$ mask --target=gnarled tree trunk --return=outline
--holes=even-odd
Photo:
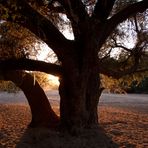
[[[59,118],[58,117],[54,112],[51,107],[47,97],[46,96],[43,90],[40,86],[37,81],[35,81],[33,77],[28,73],[27,73],[20,71],[6,71],[4,75],[5,76],[4,79],[6,80],[10,80],[16,84],[17,86],[21,88],[25,95],[27,99],[30,106],[31,111],[32,115],[32,120],[30,124],[31,127],[48,127],[52,128],[56,127],[59,122]]]
[[[65,126],[62,128],[67,128],[72,132],[77,132],[77,130],[79,130],[83,128],[90,127],[98,126],[98,106],[99,98],[101,94],[102,90],[100,87],[100,82],[98,73],[92,71],[89,75],[89,78],[86,83],[88,83],[87,84],[80,88],[79,86],[81,86],[81,82],[78,83],[80,84],[76,87],[71,87],[71,81],[68,80],[67,77],[65,77],[61,78],[61,80],[59,90],[60,95],[61,99],[60,108],[61,122],[62,126]],[[74,83],[78,81],[80,79],[73,79]]]
[[[102,90],[99,75],[98,60],[98,56],[96,48],[93,37],[93,35],[91,40],[91,35],[87,34],[85,43],[84,45],[82,41],[78,47],[79,48],[84,48],[79,50],[74,50],[77,51],[74,56],[72,54],[70,60],[65,59],[63,63],[62,62],[63,70],[63,74],[61,78],[60,83],[59,91],[61,99],[60,108],[61,122],[62,126],[64,125],[63,129],[68,127],[68,129],[72,132],[77,132],[77,130],[88,127],[97,126],[98,126],[98,106],[99,98],[101,94]],[[83,52],[83,54],[81,53],[79,52]],[[82,54],[83,56],[80,55]]]

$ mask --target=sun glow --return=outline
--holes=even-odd
[[[49,46],[45,43],[36,43],[35,46],[36,49],[39,49],[37,54],[36,57],[37,60],[43,61],[51,63],[55,63],[57,60],[57,56],[56,58],[55,54]],[[59,81],[59,77],[54,76],[49,74],[47,77],[48,77],[49,84],[51,88],[58,88],[59,84],[60,84]],[[67,39],[72,40],[74,39],[73,33],[71,32],[69,27],[65,26],[63,30],[60,30],[61,32]],[[63,16],[65,20],[67,19],[66,16]]]
[[[54,75],[50,75],[49,74],[48,79],[51,84],[52,85],[59,86],[59,77],[53,76]]]
[[[37,52],[36,56],[30,56],[31,58],[36,60],[43,61],[49,63],[54,63],[58,60],[57,59],[54,53],[51,49],[52,48],[49,48],[47,44],[43,43],[35,43],[35,47],[37,51]],[[57,89],[59,85],[59,78],[55,76],[48,74],[47,76],[47,80],[49,83],[50,84],[45,87],[48,89]]]

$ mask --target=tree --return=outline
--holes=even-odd
[[[60,81],[59,92],[61,100],[60,101],[60,124],[62,128],[74,133],[80,129],[98,125],[98,120],[97,109],[99,100],[102,90],[100,79],[100,74],[104,74],[115,78],[119,78],[125,75],[136,72],[148,70],[138,67],[144,52],[146,50],[147,40],[145,40],[146,31],[142,33],[142,39],[139,35],[140,33],[136,34],[137,40],[134,47],[130,49],[122,45],[117,43],[115,39],[113,38],[115,33],[122,35],[122,33],[118,31],[121,28],[117,26],[131,16],[135,16],[139,12],[145,12],[148,7],[148,3],[144,0],[139,2],[135,1],[129,4],[120,11],[114,11],[118,4],[113,0],[98,0],[97,2],[89,0],[85,1],[77,0],[59,0],[55,1],[29,0],[31,1],[24,0],[18,1],[20,0],[11,1],[13,0],[0,0],[1,12],[1,18],[11,22],[16,23],[26,28],[49,46],[54,52],[59,60],[59,64],[48,63],[41,61],[24,58],[16,58],[4,60],[0,62],[2,72],[6,79],[12,80],[14,82],[19,85],[26,95],[27,99],[31,101],[30,105],[33,110],[33,119],[32,123],[33,126],[50,125],[49,122],[54,121],[58,122],[58,119],[52,110],[40,86],[36,83],[32,86],[32,78],[26,74],[23,76],[19,77],[21,72],[13,70],[23,70],[40,71],[53,74],[60,77]],[[71,25],[72,31],[74,36],[74,40],[67,40],[60,31],[60,20],[56,23],[47,15],[53,13],[59,14],[57,18],[62,18],[63,15],[66,15],[68,19],[60,19]],[[112,40],[115,46],[127,52],[123,52],[121,60],[114,60],[109,56],[111,51],[108,47],[109,40]],[[42,115],[37,117],[38,107],[41,109]],[[21,81],[21,85],[16,81],[16,77]],[[29,91],[28,91],[29,87],[33,88]]]

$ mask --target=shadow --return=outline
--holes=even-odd
[[[65,133],[60,132],[51,130],[44,128],[28,128],[25,132],[23,136],[21,138],[19,142],[16,146],[16,148],[118,148],[119,146],[111,140],[111,138],[107,136],[105,131],[103,128],[99,127],[100,128],[87,129],[83,130],[83,132],[77,136],[72,136],[65,132]]]

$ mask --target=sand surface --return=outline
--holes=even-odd
[[[103,102],[102,99],[99,108],[99,118],[100,126],[104,129],[103,133],[101,132],[98,133],[98,130],[93,131],[85,131],[81,136],[77,137],[72,137],[66,134],[62,135],[60,133],[48,130],[49,129],[28,129],[27,126],[31,119],[30,111],[27,102],[23,102],[19,100],[20,102],[11,101],[12,98],[6,94],[2,94],[0,97],[1,100],[0,105],[0,148],[11,148],[15,147],[20,148],[99,148],[97,147],[104,148],[114,147],[127,148],[148,148],[148,109],[147,98],[146,94],[140,103],[138,98],[135,99],[135,96],[141,97],[138,95],[134,95],[133,97],[136,101],[128,99],[127,104],[123,98],[128,98],[122,95],[123,99],[118,99],[119,95],[114,99],[113,99],[114,95],[106,94],[101,98],[106,97]],[[54,93],[49,95],[53,99],[51,102],[55,111],[58,113],[58,105],[57,98],[57,94]],[[13,93],[13,98],[17,100],[18,95],[23,96],[19,94],[15,95]],[[8,101],[2,101],[4,100],[3,95]],[[92,135],[92,137],[88,137],[88,135]],[[113,101],[109,98],[110,95]]]
[[[134,109],[136,111],[144,112],[148,113],[148,94],[116,94],[106,93],[102,93],[101,97],[100,98],[100,105],[106,105],[126,108]],[[14,93],[0,92],[0,104],[28,104],[25,96],[21,90],[20,92],[16,93]],[[54,104],[59,105],[59,96],[58,91],[54,90],[50,90],[45,92],[48,97],[50,103]]]

